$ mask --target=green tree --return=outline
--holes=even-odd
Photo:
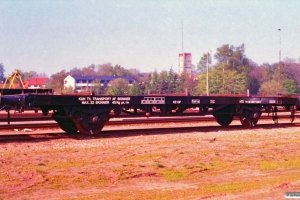
[[[288,79],[284,81],[283,84],[283,93],[286,94],[293,94],[297,93],[297,88],[294,80],[292,79]]]
[[[132,86],[130,86],[129,91],[129,95],[141,95],[143,94],[141,86],[138,82],[134,81],[136,82],[133,82]]]
[[[259,90],[259,93],[265,95],[276,95],[280,92],[279,89],[280,87],[281,89],[281,86],[279,82],[275,80],[271,80],[271,81],[264,82],[261,86]]]
[[[210,66],[212,62],[212,58],[210,53],[204,53],[197,65],[197,70],[201,73],[203,73],[207,71],[207,63]],[[207,59],[208,57],[208,61]]]
[[[177,84],[177,75],[174,71],[172,67],[171,67],[168,74],[167,79],[167,93],[172,94],[176,92]]]
[[[217,49],[214,57],[218,63],[211,67],[208,73],[209,87],[209,94],[231,94],[246,93],[247,88],[250,83],[250,76],[251,68],[250,63],[248,59],[245,54],[245,50],[244,43],[240,46],[235,47],[229,44],[225,44]],[[199,62],[198,67],[202,73],[199,78],[198,91],[202,94],[206,93],[206,70],[204,70],[205,64],[205,53]]]
[[[286,75],[287,79],[292,79],[295,83],[298,92],[299,90],[300,92],[300,63],[296,63],[296,60],[289,58],[285,58],[284,61],[284,65],[286,66],[283,73]]]
[[[180,93],[184,93],[185,92],[185,88],[189,85],[185,83],[188,81],[189,76],[185,73],[184,72],[182,73],[178,76],[178,78],[176,86],[175,93],[180,94]]]
[[[156,94],[160,93],[161,89],[161,85],[160,82],[161,82],[159,78],[159,75],[156,69],[155,69],[151,76],[150,88],[151,92],[152,93]]]
[[[127,95],[129,91],[129,88],[127,80],[120,78],[116,78],[118,79],[113,80],[110,82],[110,86],[108,90],[108,94],[113,95]]]
[[[231,56],[232,56],[232,52],[234,47],[233,46],[229,46],[229,44],[226,44],[218,48],[217,49],[215,54],[214,57],[217,61],[219,63],[226,63],[224,64],[229,65],[229,61]]]

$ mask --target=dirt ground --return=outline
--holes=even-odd
[[[226,128],[205,132],[198,132],[163,134],[143,134],[118,137],[113,136],[100,138],[86,137],[82,139],[66,138],[62,139],[36,140],[24,142],[16,141],[0,142],[0,199],[173,199],[284,199],[285,192],[300,192],[300,124],[296,123],[292,125],[282,125],[266,127],[258,127],[252,129],[236,130]]]

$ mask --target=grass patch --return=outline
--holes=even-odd
[[[42,163],[38,163],[38,166],[46,166],[46,164]]]
[[[155,161],[156,163],[156,167],[160,168],[164,168],[165,167],[161,162],[157,161]]]
[[[281,168],[288,169],[300,168],[300,158],[287,158],[283,160],[285,161],[261,161],[259,164],[259,170],[272,170]]]
[[[163,178],[170,181],[177,181],[182,180],[185,176],[183,172],[177,170],[171,169],[167,169],[160,172],[160,173]]]
[[[45,172],[44,170],[36,169],[36,172],[42,174],[46,173]]]

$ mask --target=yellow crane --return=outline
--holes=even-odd
[[[22,80],[21,76],[18,70],[16,70],[12,73],[14,74],[9,74],[7,77],[3,86],[3,90],[5,87],[7,82],[9,81],[10,84],[9,87],[10,90],[13,85],[13,88],[15,88],[14,84],[14,80],[19,80],[20,83],[22,87],[22,89],[25,89],[25,87]]]

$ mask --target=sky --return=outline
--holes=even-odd
[[[135,68],[143,72],[149,72],[173,69],[174,71],[178,71],[178,54],[183,51],[192,54],[192,64],[197,65],[201,57],[211,48],[212,54],[216,53],[216,49],[225,44],[236,46],[245,45],[245,53],[248,58],[259,64],[267,62],[271,64],[279,61],[279,49],[281,53],[281,58],[292,58],[298,61],[300,57],[300,0],[172,0],[71,0],[0,0],[0,62],[4,65],[5,75],[12,73],[16,68],[24,72],[35,71],[39,73],[45,73],[50,76],[63,70],[68,71],[75,67],[79,68],[106,63],[116,64],[120,65],[126,69]]]

